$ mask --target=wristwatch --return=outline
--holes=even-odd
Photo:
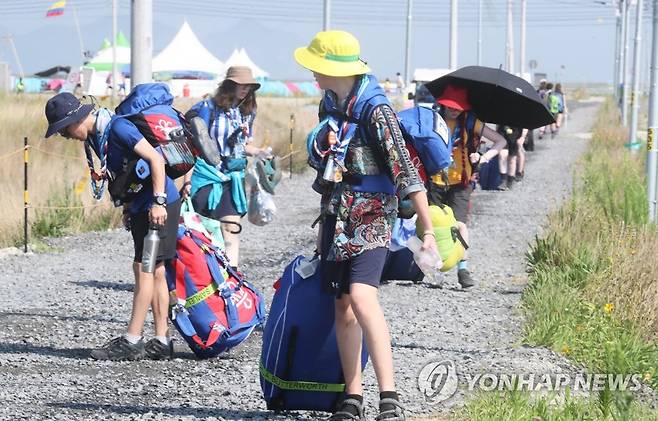
[[[160,206],[166,206],[166,197],[159,195],[157,195],[153,197],[153,203]]]

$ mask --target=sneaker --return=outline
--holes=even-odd
[[[518,172],[515,177],[515,181],[517,182],[521,182],[523,180],[524,176],[524,172]]]
[[[145,352],[146,356],[150,359],[157,360],[170,360],[173,356],[173,341],[171,338],[168,345],[163,344],[160,340],[156,338],[152,338],[146,343],[145,348]]]
[[[509,180],[508,176],[506,174],[501,176],[501,181],[497,188],[498,191],[505,191],[509,190],[508,180]]]
[[[380,414],[376,417],[376,421],[405,421],[406,419],[403,408],[398,400],[390,398],[385,398],[380,400],[379,407],[381,408],[383,404],[392,409],[382,410],[380,408]]]
[[[140,340],[137,344],[130,343],[124,336],[120,336],[111,340],[100,348],[91,351],[91,358],[98,360],[107,360],[118,361],[129,360],[133,361],[142,359],[145,354],[145,348],[144,341]]]
[[[363,403],[362,403],[355,399],[348,398],[343,400],[339,407],[340,408],[327,419],[329,421],[365,421],[366,419],[364,413]],[[357,415],[352,414],[352,412],[349,412],[347,406],[352,406],[356,408],[358,413]]]
[[[466,269],[459,269],[458,272],[458,281],[459,283],[464,289],[469,288],[475,285],[475,282],[471,276],[470,272]]]
[[[509,183],[506,181],[502,181],[504,182],[501,182],[499,186],[498,186],[496,190],[501,191],[507,191],[511,188],[509,188]]]

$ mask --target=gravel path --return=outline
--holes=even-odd
[[[51,240],[54,252],[3,257],[0,261],[0,280],[5,296],[0,314],[0,419],[316,419],[320,414],[298,413],[276,416],[266,411],[258,382],[258,360],[261,338],[260,331],[226,357],[198,362],[182,340],[176,341],[176,359],[170,362],[95,362],[88,357],[91,350],[124,330],[130,310],[132,283],[130,264],[133,247],[128,233],[119,230]],[[586,140],[577,134],[589,131],[597,106],[592,103],[574,107],[569,125],[557,138],[537,142],[536,152],[530,153],[525,180],[510,192],[475,192],[471,229],[472,256],[471,267],[480,284],[466,293],[458,288],[455,272],[449,273],[443,290],[395,282],[381,288],[381,299],[391,326],[398,388],[410,414],[425,415],[445,411],[464,402],[463,390],[440,405],[428,406],[417,388],[417,374],[430,360],[447,359],[454,361],[460,374],[480,372],[488,368],[507,372],[520,371],[543,373],[571,369],[563,358],[545,349],[528,348],[520,345],[522,319],[516,306],[526,280],[523,257],[528,245],[545,220],[545,215],[569,193],[573,164],[586,148]],[[260,228],[245,223],[242,267],[250,280],[271,300],[273,283],[293,256],[312,251],[313,232],[309,226],[316,216],[318,196],[310,190],[311,173],[282,181],[275,198],[279,211],[275,224]],[[365,374],[368,402],[376,402],[374,374],[370,365]]]

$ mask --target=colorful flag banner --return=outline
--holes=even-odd
[[[61,1],[57,1],[52,4],[47,11],[46,16],[47,17],[52,17],[61,15],[64,13],[64,9],[66,2],[65,0]]]

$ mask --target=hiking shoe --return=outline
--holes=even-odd
[[[340,408],[327,419],[329,421],[365,421],[366,419],[364,413],[363,403],[351,398],[348,398],[343,400],[339,407]],[[355,415],[353,413],[348,411],[348,406],[354,406],[359,414]]]
[[[506,191],[510,190],[509,184],[508,181],[503,181],[497,188],[498,191]]]
[[[458,281],[462,288],[469,288],[475,285],[475,282],[471,276],[470,272],[466,269],[459,269],[458,272]]]
[[[381,399],[379,403],[380,411],[379,415],[376,417],[376,421],[405,421],[406,419],[403,408],[398,400],[390,398]],[[392,409],[381,410],[383,404]]]
[[[140,340],[137,344],[131,344],[124,336],[120,336],[111,340],[100,348],[91,351],[91,357],[96,360],[106,360],[119,361],[130,360],[132,361],[142,359],[145,354],[145,348],[144,341]]]
[[[156,338],[152,338],[146,343],[145,348],[145,352],[146,356],[150,359],[157,360],[170,360],[173,356],[173,341],[171,338],[168,345],[163,344],[160,340]]]

